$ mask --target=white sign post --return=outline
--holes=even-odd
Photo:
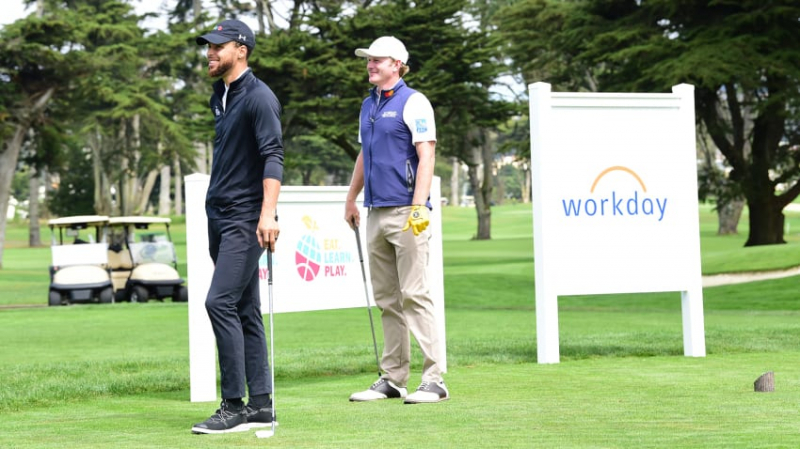
[[[299,186],[283,186],[279,198],[278,211],[281,234],[277,250],[273,256],[273,311],[277,313],[349,308],[366,308],[367,304],[355,233],[344,220],[344,202],[348,190],[348,186],[307,187]],[[194,174],[186,177],[187,263],[189,299],[190,388],[192,402],[216,401],[216,362],[215,339],[204,305],[213,272],[213,266],[208,251],[207,220],[204,203],[209,180],[209,175]],[[431,213],[431,235],[428,273],[439,326],[442,332],[440,349],[443,368],[446,372],[446,360],[443,267],[441,224],[441,200],[440,179],[435,176],[431,188],[431,201],[434,207]],[[360,235],[370,303],[374,310],[377,335],[380,328],[379,312],[374,303],[369,275],[368,248],[366,244],[366,209],[361,209]],[[262,308],[265,312],[268,294],[266,253],[259,262]],[[360,197],[356,203],[363,204]]]
[[[559,363],[558,296],[620,293],[681,291],[685,356],[705,357],[695,146],[694,87],[686,84],[674,86],[671,94],[552,93],[549,83],[529,84],[530,95],[532,183],[537,341],[538,363]]]
[[[216,347],[215,338],[205,306],[206,295],[209,290],[214,267],[208,251],[207,223],[205,209],[205,196],[209,181],[208,175],[200,174],[193,174],[185,177],[186,235],[187,246],[186,250],[187,264],[188,314],[190,369],[190,402],[201,402],[216,401],[217,395],[216,368]]]

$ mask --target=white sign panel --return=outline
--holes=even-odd
[[[273,277],[274,307],[276,313],[358,307],[367,307],[355,233],[344,220],[344,199],[348,190],[341,187],[316,188],[312,187],[283,187],[278,210],[281,234],[277,250],[273,255]],[[265,253],[259,262],[262,304],[268,296],[267,272],[267,257]],[[366,211],[362,210],[362,234],[366,223]],[[362,239],[362,251],[367,259],[365,243]],[[371,297],[371,284],[367,282]],[[365,259],[365,271],[369,268]]]
[[[299,186],[282,186],[277,209],[281,234],[272,257],[273,279],[273,309],[275,313],[321,310],[358,307],[367,308],[367,300],[355,232],[344,221],[344,202],[348,190],[348,186],[309,187]],[[204,204],[209,179],[208,175],[194,174],[186,177],[187,242],[190,331],[190,365],[192,402],[216,401],[216,383],[214,337],[204,306],[214,268],[208,253],[207,221]],[[446,361],[442,241],[441,237],[440,178],[434,178],[431,188],[431,201],[435,206],[431,214],[430,239],[429,277],[438,323],[442,333],[440,350],[443,368],[446,372]],[[372,295],[366,239],[367,210],[362,208],[359,231],[370,306],[375,317],[376,333],[380,335],[380,311],[376,308]],[[263,313],[268,313],[268,266],[266,252],[259,261],[260,292]],[[357,204],[362,205],[363,199],[359,198]],[[365,322],[369,319],[365,310]]]
[[[538,358],[540,363],[558,363],[557,295],[681,291],[683,298],[685,354],[693,356],[705,356],[702,314],[702,298],[694,125],[693,87],[688,85],[674,86],[672,94],[551,93],[547,83],[529,85],[532,146],[534,237]]]

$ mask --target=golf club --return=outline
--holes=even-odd
[[[258,438],[269,438],[275,435],[275,419],[276,415],[275,410],[276,405],[275,398],[275,391],[274,372],[275,368],[274,361],[274,352],[273,297],[273,284],[272,255],[272,248],[268,246],[267,251],[268,285],[268,301],[270,337],[270,349],[269,354],[270,360],[269,364],[272,389],[272,415],[271,430],[263,430],[255,432]]]
[[[381,377],[382,375],[378,353],[377,344],[374,325],[370,302],[365,269],[363,256],[360,239],[359,229],[354,220],[352,222],[355,234],[359,256],[366,300],[369,317],[372,336],[375,358],[378,371],[378,376]]]

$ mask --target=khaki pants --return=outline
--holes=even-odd
[[[410,206],[398,207],[376,208],[369,210],[367,224],[367,239],[371,279],[376,305],[380,308],[384,337],[384,347],[381,364],[385,377],[400,387],[406,386],[409,379],[411,345],[409,332],[415,337],[424,357],[422,381],[437,382],[442,380],[441,368],[438,362],[439,354],[439,335],[434,314],[434,307],[428,284],[427,272],[430,232],[426,230],[416,237],[411,230],[402,231],[410,212]]]

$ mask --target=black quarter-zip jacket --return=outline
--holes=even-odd
[[[215,119],[215,132],[211,176],[206,198],[206,210],[209,218],[224,218],[253,219],[259,217],[263,200],[263,179],[270,178],[282,181],[284,153],[280,121],[281,105],[270,88],[249,70],[229,85],[225,110],[221,101],[225,93],[225,86],[222,78],[213,84],[214,92],[210,99],[210,107]]]

